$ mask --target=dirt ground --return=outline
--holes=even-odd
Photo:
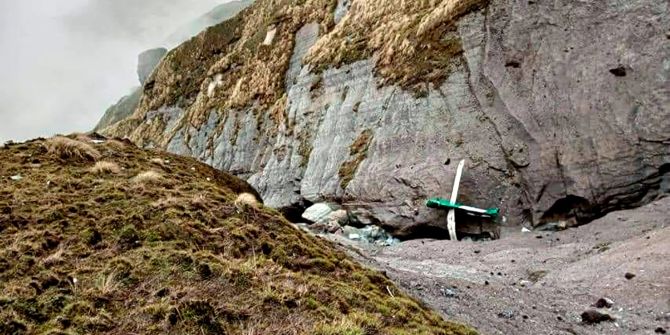
[[[474,326],[483,334],[657,334],[670,333],[670,196],[641,208],[612,213],[587,225],[556,232],[521,232],[520,227],[503,229],[501,240],[484,242],[437,240],[424,239],[407,241],[395,246],[376,250],[356,247],[357,258],[384,271],[405,290],[442,313],[447,319],[460,321]],[[581,314],[600,298],[613,299],[613,306],[601,310],[613,316],[616,320],[592,325],[582,323]]]

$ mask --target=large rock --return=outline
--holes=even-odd
[[[324,221],[328,219],[333,211],[333,208],[329,205],[325,203],[319,203],[313,205],[306,209],[302,216],[306,221],[316,223]]]
[[[408,234],[425,225],[443,225],[445,214],[424,207],[426,197],[449,195],[457,161],[468,160],[458,201],[481,207],[501,207],[510,224],[564,221],[583,223],[612,210],[645,204],[667,188],[670,177],[670,39],[666,36],[670,20],[669,4],[652,0],[598,3],[566,1],[542,2],[503,0],[491,1],[486,10],[474,11],[458,19],[454,28],[464,50],[455,60],[449,77],[439,84],[428,84],[421,95],[393,85],[381,85],[372,60],[363,60],[318,72],[299,61],[319,37],[319,24],[308,24],[298,31],[286,78],[285,122],[275,123],[276,113],[252,107],[212,110],[197,124],[185,113],[163,130],[149,112],[137,114],[132,121],[142,125],[129,134],[139,145],[158,145],[176,153],[194,156],[214,166],[244,176],[263,196],[267,205],[283,208],[302,202],[338,201],[362,220],[378,223],[398,235]],[[195,104],[207,94],[204,84]]]
[[[140,86],[132,90],[132,93],[122,98],[115,104],[108,108],[94,129],[95,132],[108,127],[132,115],[139,104],[140,99],[142,95],[142,90]]]
[[[167,52],[167,49],[163,48],[155,48],[153,49],[147,50],[139,54],[138,59],[138,69],[137,67],[138,78],[141,84],[144,85],[149,77],[156,67],[160,62]]]

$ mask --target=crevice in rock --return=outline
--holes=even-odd
[[[573,225],[577,223],[588,223],[584,221],[592,217],[592,207],[589,201],[583,197],[572,195],[568,195],[557,200],[542,216],[540,220],[540,224],[559,221],[574,221]]]
[[[518,68],[520,68],[521,65],[520,62],[516,61],[508,61],[505,65],[505,67]]]
[[[609,70],[610,73],[617,77],[625,77],[627,73],[626,72],[626,68],[623,66],[619,66],[615,68]]]
[[[629,185],[623,186],[623,192],[615,194],[610,194],[604,199],[595,204],[590,203],[587,199],[574,195],[568,195],[555,201],[553,205],[541,215],[539,225],[551,222],[567,221],[569,226],[576,225],[584,225],[602,217],[611,212],[636,208],[670,192],[670,162],[660,166],[657,173],[652,174]],[[628,190],[627,187],[633,185],[645,185],[635,190]],[[612,189],[616,189],[613,185]]]
[[[289,206],[284,207],[279,209],[280,213],[289,221],[293,223],[301,223],[306,221],[302,218],[302,214],[304,213],[306,209],[313,205],[313,203],[303,198],[302,200]]]

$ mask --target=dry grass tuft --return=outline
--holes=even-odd
[[[90,172],[96,174],[117,174],[121,172],[121,168],[116,163],[107,161],[98,161],[90,170]]]
[[[59,248],[52,254],[51,254],[45,258],[42,262],[43,265],[46,266],[56,265],[63,262],[64,258],[63,256],[64,254],[64,248]]]
[[[116,278],[116,274],[117,273],[113,272],[106,275],[102,275],[97,279],[94,286],[98,289],[101,294],[106,295],[112,293],[118,289],[119,283]]]
[[[94,161],[98,160],[101,156],[100,152],[91,145],[80,141],[61,136],[59,136],[46,140],[44,144],[49,154],[53,154],[65,160],[83,160]]]
[[[160,158],[152,158],[150,161],[150,162],[158,165],[163,166],[167,163],[167,161]]]
[[[385,80],[410,88],[422,82],[439,82],[445,79],[448,74],[453,58],[462,52],[460,39],[453,31],[454,23],[457,18],[485,5],[489,0],[354,0],[347,16],[330,32],[316,43],[306,57],[306,61],[318,68],[329,66],[337,66],[375,56],[377,71]]]
[[[163,198],[158,200],[151,203],[152,207],[160,209],[171,207],[178,205],[183,204],[182,200],[178,198],[173,196],[168,196],[170,197]]]
[[[133,183],[144,184],[158,184],[164,181],[164,177],[160,173],[156,171],[150,170],[151,171],[147,171],[143,172],[132,178]]]
[[[258,200],[253,194],[247,193],[242,193],[240,194],[239,194],[234,203],[237,208],[239,209],[243,209],[247,207],[249,207],[258,208],[260,204]]]

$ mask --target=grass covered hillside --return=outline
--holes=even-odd
[[[256,201],[257,194],[245,182],[193,160],[154,151],[144,151],[126,142],[115,140],[94,141],[88,137],[80,135],[8,145],[0,149],[0,334],[166,334],[475,334],[471,328],[441,320],[440,316],[403,294],[382,274],[362,267],[329,243],[300,232],[276,213]]]

